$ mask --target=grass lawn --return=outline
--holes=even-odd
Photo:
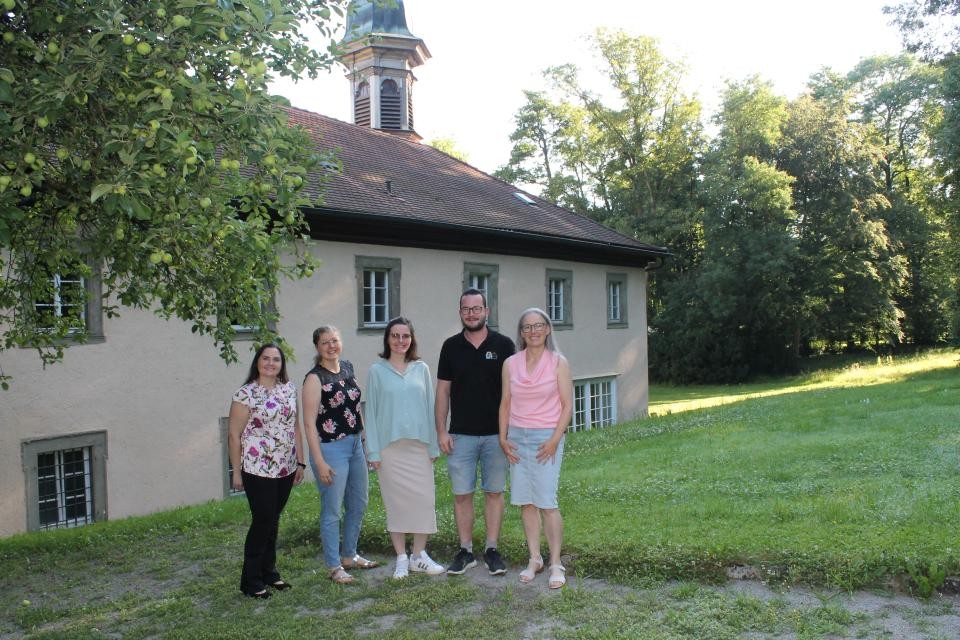
[[[515,568],[495,594],[468,580],[416,577],[399,584],[366,576],[350,587],[334,586],[323,574],[317,530],[317,495],[310,484],[296,488],[284,515],[280,537],[281,570],[297,587],[262,604],[241,597],[237,589],[240,555],[249,512],[242,498],[62,531],[21,535],[0,541],[0,637],[86,638],[357,637],[372,635],[387,638],[637,637],[650,638],[824,637],[844,634],[866,622],[828,601],[808,607],[711,590],[733,566],[774,584],[848,590],[896,585],[917,589],[935,587],[940,574],[960,575],[960,356],[954,350],[808,375],[739,388],[656,388],[651,391],[653,418],[568,437],[560,497],[572,585],[559,594],[515,586]],[[445,465],[437,464],[439,533],[428,546],[436,559],[447,562],[457,542]],[[389,552],[383,509],[374,483],[361,546],[364,551]],[[525,557],[519,513],[509,507],[500,548],[518,565]],[[580,588],[594,577],[647,589],[639,595],[612,587]]]

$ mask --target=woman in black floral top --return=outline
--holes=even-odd
[[[320,529],[325,564],[332,580],[343,585],[355,579],[345,570],[351,568],[365,569],[376,567],[377,563],[361,557],[357,550],[360,528],[368,501],[368,468],[364,449],[363,422],[360,406],[361,393],[351,362],[340,359],[342,348],[340,333],[334,326],[323,326],[314,331],[313,340],[318,353],[315,367],[306,375],[303,386],[303,405],[304,425],[313,471],[321,499]]]

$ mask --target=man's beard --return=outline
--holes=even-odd
[[[462,324],[465,331],[472,332],[478,332],[484,329],[486,325],[486,318],[481,318],[474,327],[469,326],[466,322],[462,321]]]

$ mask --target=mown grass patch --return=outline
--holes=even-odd
[[[510,585],[494,593],[468,580],[416,577],[401,583],[361,575],[357,585],[340,587],[327,580],[320,558],[317,493],[311,484],[296,488],[284,516],[280,538],[281,567],[296,587],[264,603],[242,598],[237,588],[242,541],[249,515],[242,497],[70,530],[16,536],[0,541],[0,636],[42,638],[299,638],[303,637],[400,639],[544,637],[573,638],[692,638],[869,636],[875,631],[862,616],[830,601],[804,606],[717,590],[732,565],[749,566],[761,580],[784,585],[803,583],[849,590],[899,581],[919,587],[918,578],[960,574],[956,533],[960,524],[960,375],[955,353],[913,360],[901,371],[838,373],[834,386],[823,375],[811,389],[785,383],[791,390],[569,436],[560,488],[571,583],[562,593],[545,593]],[[428,548],[442,562],[457,545],[446,465],[437,465],[439,532]],[[383,511],[375,481],[361,543],[363,551],[390,553]],[[518,510],[509,507],[500,544],[508,559],[519,565],[526,556]],[[601,577],[641,590],[584,586],[584,578]]]

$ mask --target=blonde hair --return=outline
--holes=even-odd
[[[331,333],[335,333],[339,338],[341,335],[339,329],[332,325],[322,325],[314,330],[313,335],[313,343],[315,347],[318,347],[320,339],[324,334]],[[314,365],[320,365],[322,360],[321,356],[318,351],[314,359]]]

